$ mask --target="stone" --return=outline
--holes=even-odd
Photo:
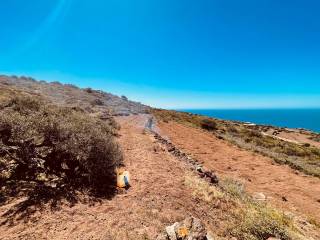
[[[203,223],[198,219],[193,217],[189,217],[180,222],[177,222],[172,225],[165,228],[166,236],[167,234],[167,239],[172,240],[204,240],[208,239],[207,236],[207,232],[205,227]],[[159,235],[157,239],[159,240],[166,239]],[[213,240],[212,236],[210,240]]]
[[[212,233],[211,232],[207,232],[206,239],[209,240],[214,240],[215,239]]]
[[[266,197],[263,193],[259,192],[254,192],[252,196],[254,200],[259,201],[266,201]]]
[[[177,222],[172,225],[170,226],[167,226],[165,229],[168,236],[170,240],[177,240],[176,231],[175,231],[177,226],[180,224]]]

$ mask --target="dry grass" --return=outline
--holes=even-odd
[[[81,108],[90,113],[102,112],[106,114],[117,115],[126,115],[132,113],[144,113],[148,111],[149,107],[137,102],[134,102],[106,92],[89,88],[82,89],[70,84],[64,84],[57,82],[48,83],[44,81],[37,81],[31,78],[25,77],[17,77],[1,76],[0,74],[0,86],[15,89],[19,91],[40,95],[42,96],[56,105]]]
[[[219,233],[220,237],[235,237],[239,240],[255,240],[266,239],[270,237],[276,237],[283,240],[292,239],[307,239],[299,231],[291,217],[287,216],[282,212],[272,207],[265,203],[260,203],[255,201],[249,196],[245,192],[242,184],[236,181],[229,179],[223,179],[219,184],[219,186],[214,186],[201,179],[194,175],[187,175],[185,178],[185,185],[191,188],[194,196],[207,202],[215,208],[220,209],[221,213],[216,216],[225,216],[219,220],[224,226],[223,230]]]
[[[312,140],[318,142],[320,142],[320,134],[315,134],[311,137],[309,138]]]
[[[261,134],[260,126],[255,127],[247,126],[238,122],[226,121],[215,119],[189,113],[157,109],[153,109],[152,113],[156,116],[157,119],[165,122],[174,121],[185,125],[204,129],[213,132],[218,138],[222,138],[242,148],[253,151],[272,158],[278,163],[282,164],[286,164],[295,169],[303,172],[309,175],[320,177],[320,149],[306,144],[302,145],[285,141]],[[207,124],[203,127],[203,122],[207,122],[210,120],[215,127],[206,128]]]

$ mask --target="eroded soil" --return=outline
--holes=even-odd
[[[24,217],[19,213],[10,219],[5,215],[13,206],[19,200],[0,206],[0,239],[138,239],[154,239],[165,227],[190,215],[201,219],[206,225],[207,229],[218,235],[224,231],[227,215],[226,205],[218,205],[214,206],[202,199],[195,197],[191,188],[184,184],[186,177],[191,174],[189,167],[186,163],[174,157],[167,151],[163,150],[152,134],[144,131],[149,116],[145,115],[128,116],[116,119],[121,125],[119,141],[124,152],[126,168],[131,172],[131,188],[122,191],[110,199],[102,199],[87,203],[79,202],[71,206],[65,204],[61,205],[59,210],[51,210],[48,205],[32,209],[34,212],[24,212]],[[307,213],[319,218],[319,179],[298,175],[287,167],[274,165],[270,159],[243,151],[223,141],[216,139],[211,135],[201,131],[176,124],[160,124],[160,131],[167,134],[175,143],[187,152],[191,153],[199,160],[203,161],[206,166],[215,170],[222,175],[240,178],[244,181],[250,191],[261,191],[272,197],[271,201],[286,208],[295,208],[298,212]],[[288,202],[282,202],[281,197],[286,196]]]
[[[246,188],[249,192],[263,192],[267,197],[270,202],[279,207],[300,214],[304,214],[320,221],[320,179],[315,177],[307,176],[284,165],[277,165],[272,159],[250,152],[241,149],[223,140],[217,139],[214,135],[199,129],[194,128],[173,122],[166,123],[160,122],[159,124],[160,130],[163,134],[168,136],[172,142],[185,152],[190,154],[203,163],[205,167],[215,171],[221,176],[236,178],[245,184]]]
[[[117,195],[110,200],[105,199],[91,204],[85,203],[76,203],[72,208],[64,204],[59,211],[51,211],[48,205],[40,209],[34,209],[34,213],[19,219],[19,215],[7,223],[0,225],[0,239],[105,239],[154,239],[159,232],[176,221],[180,221],[190,214],[201,219],[205,222],[216,226],[220,223],[211,219],[216,215],[207,203],[193,197],[191,189],[184,185],[185,176],[188,172],[187,166],[166,151],[154,152],[157,143],[152,135],[143,131],[148,116],[144,115],[121,117],[117,119],[121,125],[121,129],[119,141],[124,151],[126,168],[131,172],[131,188]],[[12,203],[0,207],[0,223],[8,220],[4,214],[13,207]]]

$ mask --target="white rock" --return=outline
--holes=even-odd
[[[213,234],[209,232],[208,231],[206,236],[207,240],[214,240]]]
[[[170,226],[167,226],[165,229],[168,236],[170,240],[177,240],[177,238],[175,230],[176,226],[180,223],[177,222],[172,225]]]
[[[259,201],[266,201],[266,197],[263,193],[259,192],[254,192],[252,196],[254,200]]]

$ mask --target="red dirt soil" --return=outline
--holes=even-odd
[[[131,175],[131,188],[117,195],[110,200],[104,199],[93,205],[82,203],[78,203],[71,207],[64,205],[57,211],[51,211],[48,206],[38,209],[27,218],[20,219],[16,218],[11,222],[0,225],[0,239],[83,239],[136,239],[154,239],[168,225],[185,218],[190,214],[201,219],[207,224],[220,224],[210,218],[216,215],[207,203],[192,196],[192,190],[184,185],[185,176],[189,171],[186,165],[166,151],[157,152],[153,151],[157,143],[152,134],[143,134],[143,129],[148,116],[139,116],[121,117],[117,119],[121,125],[121,136],[119,140],[125,155],[125,164]],[[7,204],[0,207],[0,223],[7,220],[4,215],[13,205]]]
[[[239,180],[245,184],[246,188],[249,192],[263,192],[271,203],[279,207],[292,212],[299,213],[312,217],[320,221],[320,179],[315,177],[307,176],[284,165],[278,165],[271,159],[248,151],[242,150],[226,141],[218,139],[212,134],[205,131],[173,122],[165,123],[160,121],[159,126],[161,133],[167,136],[176,145],[185,152],[190,154],[204,164],[204,166],[217,172],[218,176],[231,177]]]

